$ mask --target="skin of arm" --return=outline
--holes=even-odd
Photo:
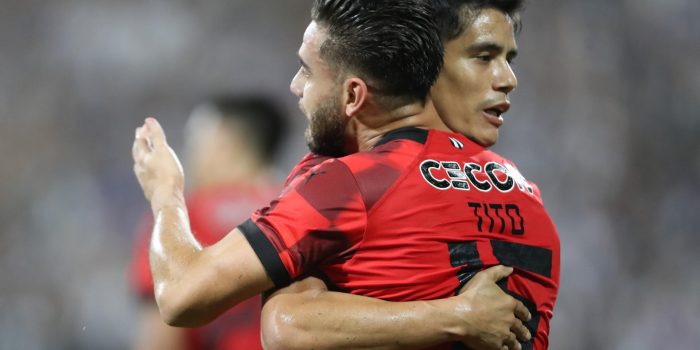
[[[175,154],[167,144],[163,130],[155,119],[148,117],[143,126],[137,129],[132,152],[134,160],[134,171],[146,197],[150,202],[155,219],[149,255],[154,284],[155,297],[161,316],[166,323],[173,326],[190,327],[200,326],[212,320],[229,308],[246,299],[274,287],[273,282],[267,275],[262,264],[248,242],[239,230],[235,229],[220,241],[204,249],[191,233],[184,197],[184,177],[181,165]]]
[[[522,341],[529,341],[530,335],[521,320],[528,320],[531,316],[523,304],[504,293],[495,283],[511,273],[513,269],[502,266],[496,266],[479,273],[464,287],[458,296],[430,301],[392,302],[350,294],[329,291],[323,281],[310,277],[279,290],[268,297],[263,307],[261,321],[262,339],[266,349],[417,349],[454,341],[462,342],[474,349],[520,349],[521,345],[515,337]]]
[[[133,350],[152,350],[157,349],[180,350],[186,350],[186,346],[187,342],[185,329],[169,326],[163,322],[156,304],[150,300],[143,300],[140,313],[141,323],[139,333],[133,346]]]
[[[264,347],[270,349],[414,349],[427,347],[450,339],[449,322],[439,317],[442,312],[435,303],[440,301],[422,301],[398,303],[360,296],[328,291],[324,283],[316,278],[310,277],[274,293],[265,303],[262,313],[262,336]],[[425,322],[427,320],[439,320],[439,323]]]

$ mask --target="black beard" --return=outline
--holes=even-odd
[[[310,124],[305,133],[308,148],[312,152],[319,155],[334,157],[341,157],[347,155],[345,149],[345,124],[341,118],[339,108],[331,98],[320,103],[318,108],[311,113],[310,120]]]

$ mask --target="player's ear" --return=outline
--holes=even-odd
[[[368,94],[368,88],[366,83],[361,79],[357,77],[352,77],[345,80],[344,85],[344,104],[345,112],[348,117],[354,117],[361,108],[363,107],[367,100]]]

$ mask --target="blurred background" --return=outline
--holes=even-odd
[[[0,0],[0,349],[126,349],[136,335],[136,299],[128,292],[127,275],[135,229],[146,205],[132,172],[130,150],[135,127],[149,114],[160,118],[175,149],[182,148],[184,122],[194,105],[212,93],[253,91],[268,94],[287,110],[293,127],[277,166],[280,180],[305,151],[302,133],[306,123],[287,87],[298,65],[295,53],[308,20],[310,0],[260,1],[96,0]],[[691,0],[592,0],[586,1],[530,0],[523,16],[525,26],[519,37],[520,54],[514,66],[520,80],[496,151],[516,162],[525,176],[540,185],[546,204],[559,229],[562,245],[561,287],[551,331],[551,349],[696,349],[700,340],[700,154],[700,2]]]

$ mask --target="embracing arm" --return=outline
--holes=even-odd
[[[146,197],[150,202],[155,221],[150,246],[149,256],[154,283],[154,292],[160,313],[166,323],[177,326],[199,326],[211,320],[229,308],[250,297],[273,287],[273,282],[267,275],[260,261],[248,242],[237,228],[215,244],[204,249],[191,233],[183,192],[184,178],[180,164],[172,149],[167,145],[164,132],[155,119],[148,118],[143,126],[137,129],[133,148],[134,170]]]
[[[186,329],[169,326],[163,322],[156,304],[151,300],[141,300],[139,313],[140,321],[138,332],[131,347],[132,350],[148,350],[157,349],[180,350],[187,350],[187,338]]]
[[[521,322],[531,317],[524,305],[501,291],[495,282],[509,274],[513,269],[497,266],[480,272],[465,286],[460,295],[450,298],[429,301],[391,302],[355,295],[328,291],[324,283],[316,278],[308,278],[276,292],[265,301],[262,313],[262,330],[263,344],[269,349],[416,349],[454,341],[462,342],[475,349],[520,349],[520,345],[515,338],[525,341],[531,336]]]
[[[261,330],[263,343],[267,349],[416,349],[456,339],[452,333],[457,331],[450,328],[450,321],[442,317],[442,312],[436,304],[442,301],[422,301],[399,303],[349,294],[328,291],[324,283],[316,278],[310,277],[275,293],[266,300],[262,311]]]

